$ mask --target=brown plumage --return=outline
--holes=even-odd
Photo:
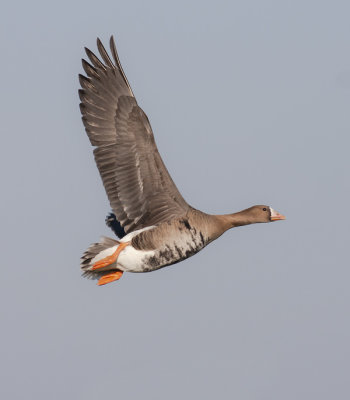
[[[86,52],[92,64],[83,60],[83,66],[87,76],[79,75],[82,88],[79,92],[81,101],[80,107],[85,128],[92,145],[96,147],[94,151],[95,160],[99,170],[112,208],[118,220],[123,227],[126,233],[173,218],[186,212],[189,207],[177,189],[162,160],[155,143],[153,133],[147,117],[143,111],[138,105],[120,64],[113,38],[109,41],[115,64],[113,64],[99,39],[97,41],[98,48],[105,65],[87,48]]]
[[[103,277],[102,284],[119,279],[122,271],[145,272],[178,262],[194,254],[230,228],[260,222],[267,222],[285,218],[267,206],[255,206],[238,213],[227,215],[208,215],[189,206],[178,191],[159,154],[148,118],[138,105],[119,60],[113,37],[110,38],[110,45],[113,61],[98,38],[97,44],[103,63],[89,49],[85,49],[91,64],[83,60],[83,67],[87,76],[79,75],[81,87],[79,94],[81,101],[80,107],[85,128],[91,143],[95,147],[94,152],[95,160],[114,214],[107,221],[108,225],[123,238],[115,242],[105,239],[89,248],[82,258],[82,268],[86,275],[94,277]]]

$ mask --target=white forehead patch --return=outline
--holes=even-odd
[[[277,213],[272,207],[268,207],[270,208],[271,217],[274,217],[278,215],[278,211]]]

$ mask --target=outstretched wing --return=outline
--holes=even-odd
[[[164,164],[158,151],[150,124],[146,115],[137,103],[119,60],[113,37],[110,38],[110,45],[113,62],[98,38],[97,44],[103,63],[89,49],[85,49],[91,64],[82,59],[83,67],[87,76],[79,75],[80,83],[82,87],[79,91],[81,102],[80,107],[85,128],[92,145],[96,147],[94,151],[95,160],[112,208],[118,220],[126,233],[148,226],[157,224],[185,214],[190,207],[183,198],[175,185]]]

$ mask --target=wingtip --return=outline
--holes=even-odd
[[[84,47],[85,52],[90,59],[90,56],[92,53],[90,49],[86,47]]]
[[[100,51],[101,48],[105,48],[104,47],[102,43],[102,42],[98,36],[96,40],[97,47]]]

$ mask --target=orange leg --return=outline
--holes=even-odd
[[[100,286],[120,279],[123,273],[123,271],[117,270],[117,271],[103,276],[99,279],[98,284]]]
[[[114,263],[117,259],[120,253],[124,248],[130,244],[130,242],[126,242],[124,243],[120,243],[116,250],[113,254],[102,259],[93,264],[93,266],[91,270],[93,270],[93,271],[98,269],[103,268]]]

